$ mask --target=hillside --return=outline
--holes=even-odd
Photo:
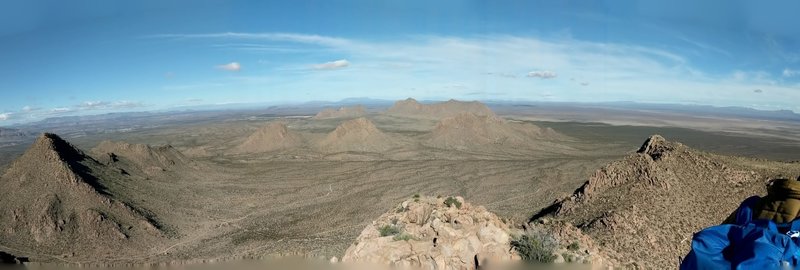
[[[381,152],[394,147],[395,143],[389,136],[380,130],[369,120],[365,118],[359,118],[346,121],[337,126],[335,130],[326,135],[319,143],[319,147],[327,151],[338,152]]]
[[[261,153],[297,147],[302,145],[304,141],[301,135],[289,129],[284,122],[272,122],[254,132],[249,136],[240,144],[230,151],[235,154],[257,153]]]
[[[14,247],[19,250],[8,250],[22,256],[31,256],[38,261],[51,261],[55,259],[68,262],[80,260],[89,261],[101,261],[141,252],[147,244],[163,236],[158,224],[148,212],[117,197],[109,188],[126,177],[116,170],[111,170],[54,134],[45,133],[36,139],[32,146],[18,159],[14,162],[0,178],[0,209],[0,245]],[[52,254],[53,258],[41,254]]]
[[[98,160],[106,164],[116,163],[121,161],[129,163],[130,167],[141,170],[150,175],[176,167],[187,166],[191,161],[179,151],[170,145],[156,146],[152,146],[144,144],[132,144],[124,142],[102,141],[90,151],[97,156]]]
[[[342,107],[338,109],[333,109],[331,108],[321,111],[315,115],[312,119],[318,119],[316,120],[326,119],[349,118],[355,118],[364,116],[367,114],[365,108],[359,104],[358,106],[348,107]]]
[[[522,123],[511,123],[495,116],[484,116],[471,113],[460,113],[455,116],[442,119],[435,127],[427,144],[437,147],[463,150],[468,149],[474,149],[481,146],[488,146],[493,147],[506,146],[520,148],[536,148],[543,141],[561,140],[565,137],[548,128],[541,128],[532,124]]]
[[[477,101],[464,102],[451,99],[445,102],[441,102],[432,104],[422,104],[412,98],[395,102],[393,106],[386,110],[386,115],[414,118],[437,119],[456,116],[461,113],[470,113],[481,116],[494,116],[494,113],[485,105]]]
[[[800,164],[794,164],[716,155],[695,150],[676,142],[671,142],[658,135],[650,137],[638,151],[622,160],[614,162],[596,171],[588,181],[567,198],[558,201],[533,217],[531,221],[540,222],[551,217],[556,221],[574,225],[610,254],[614,254],[610,259],[624,264],[657,269],[677,268],[680,259],[689,251],[691,236],[704,227],[721,223],[746,197],[765,193],[765,183],[770,179],[789,176],[797,177],[800,173]]]

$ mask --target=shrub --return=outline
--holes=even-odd
[[[578,243],[576,242],[575,242],[571,243],[571,244],[567,246],[567,249],[571,251],[578,251],[580,247]]]
[[[387,236],[396,235],[400,233],[400,231],[396,226],[390,225],[385,225],[379,228],[379,230],[380,236],[383,237]]]
[[[563,257],[565,262],[571,263],[576,261],[577,258],[573,255],[565,252],[566,253],[562,253],[562,257]]]
[[[458,208],[460,209],[462,203],[455,198],[453,197],[449,197],[445,199],[444,204],[449,207],[452,205],[454,205]]]
[[[413,240],[414,238],[414,237],[406,233],[402,233],[395,235],[393,238],[393,240],[398,241],[404,241]]]
[[[529,231],[527,233],[517,236],[511,241],[511,245],[518,253],[523,260],[531,262],[548,263],[552,263],[556,257],[554,253],[558,245],[555,239],[550,235],[542,231]]]

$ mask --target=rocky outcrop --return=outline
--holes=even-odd
[[[470,113],[481,116],[493,116],[495,115],[487,106],[480,102],[476,101],[465,102],[452,99],[448,101],[431,104],[422,104],[412,98],[404,100],[398,101],[391,107],[387,109],[386,114],[396,116],[415,118],[438,119],[449,117],[453,117],[461,113]]]
[[[349,247],[342,258],[342,262],[359,263],[366,263],[423,269],[474,269],[496,262],[519,260],[519,256],[510,247],[510,227],[496,216],[481,206],[474,206],[466,202],[460,197],[437,198],[431,197],[422,197],[405,201],[367,226],[359,236],[354,244]]]
[[[318,119],[316,120],[326,119],[349,118],[355,118],[364,116],[367,114],[365,108],[360,105],[359,106],[347,107],[342,107],[338,109],[326,109],[316,114],[312,119]]]

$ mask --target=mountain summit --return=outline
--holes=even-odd
[[[354,152],[381,152],[393,147],[394,143],[391,138],[380,130],[369,120],[364,117],[346,121],[342,123],[333,131],[320,141],[320,146],[325,149],[341,152],[353,151]]]
[[[261,153],[296,147],[302,145],[304,140],[301,135],[291,130],[282,122],[272,122],[259,129],[246,138],[245,141],[240,144],[231,151],[236,154],[251,153]]]
[[[123,176],[101,164],[55,134],[45,133],[38,137],[32,145],[20,158],[16,160],[0,178],[0,229],[0,244],[7,246],[23,247],[39,254],[64,254],[85,259],[101,260],[103,256],[113,256],[115,252],[134,252],[146,242],[162,235],[156,224],[147,216],[146,212],[116,198],[106,187],[114,182],[107,179],[119,179]],[[52,258],[39,258],[47,261]]]

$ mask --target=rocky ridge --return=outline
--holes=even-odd
[[[333,109],[331,108],[321,111],[315,115],[312,119],[318,119],[316,120],[325,119],[350,118],[361,117],[367,115],[366,110],[363,106],[359,105],[358,106],[348,107],[342,107],[338,109]]]
[[[113,141],[102,141],[90,151],[103,163],[108,165],[123,161],[130,163],[129,169],[135,168],[143,171],[148,175],[152,175],[161,172],[166,171],[171,168],[189,165],[191,161],[188,157],[184,156],[181,152],[170,145],[156,146],[152,146],[144,144],[133,144],[125,142]]]
[[[439,119],[447,117],[453,117],[465,112],[481,116],[493,116],[495,115],[487,106],[480,102],[476,101],[464,102],[451,99],[445,102],[441,102],[432,104],[422,104],[412,98],[404,100],[398,101],[391,107],[384,112],[389,115],[413,118]]]
[[[542,210],[532,218],[533,223],[545,223],[552,218],[556,223],[561,222],[572,224],[584,234],[589,236],[609,257],[607,261],[615,261],[624,266],[644,268],[676,268],[680,259],[689,251],[692,234],[705,227],[721,223],[746,197],[764,193],[766,181],[780,175],[800,173],[800,166],[777,162],[760,161],[716,155],[695,150],[676,142],[669,141],[658,135],[649,137],[638,151],[622,160],[614,162],[596,171],[589,180],[571,195]]]
[[[36,254],[63,254],[61,260],[76,258],[99,260],[107,256],[114,257],[117,253],[132,252],[142,247],[144,243],[164,236],[158,226],[144,210],[120,200],[107,190],[107,185],[115,184],[102,179],[125,178],[117,172],[111,170],[54,134],[45,133],[37,138],[33,145],[0,176],[0,217],[0,245],[22,247]],[[53,258],[37,258],[46,261]]]
[[[544,140],[558,140],[564,137],[553,130],[549,128],[541,128],[532,124],[522,123],[511,123],[496,116],[477,115],[473,113],[465,112],[452,117],[448,117],[443,119],[436,125],[431,134],[428,144],[436,147],[444,148],[465,149],[473,148],[477,146],[513,146],[519,148],[524,148],[535,147],[538,143]]]

